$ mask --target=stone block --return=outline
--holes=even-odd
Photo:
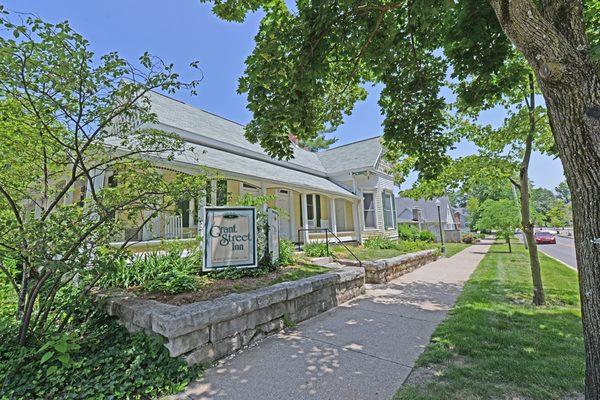
[[[199,330],[191,332],[187,334],[169,339],[165,346],[169,351],[170,357],[175,357],[187,353],[208,343],[210,336],[210,327],[206,327]]]
[[[259,309],[270,306],[272,304],[284,301],[287,297],[287,285],[283,284],[278,284],[273,286],[268,287],[252,292],[252,296],[253,295],[257,304],[257,309]]]

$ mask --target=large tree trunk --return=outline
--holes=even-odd
[[[541,0],[540,10],[532,0],[489,0],[494,9],[503,29],[514,44],[524,55],[535,72],[540,87],[544,96],[553,133],[572,195],[575,242],[578,267],[584,339],[586,354],[586,399],[600,399],[600,73],[597,65],[590,58],[590,48],[585,32],[582,0]]]

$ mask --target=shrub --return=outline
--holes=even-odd
[[[411,241],[401,241],[396,244],[395,248],[403,253],[409,253],[414,252],[431,249],[435,248],[436,245],[429,242],[419,241],[409,242]]]
[[[280,240],[279,255],[279,259],[278,264],[284,266],[291,265],[295,264],[295,246],[290,240],[284,239]]]
[[[435,235],[431,232],[426,230],[422,230],[424,231],[419,232],[419,240],[425,242],[427,242],[431,243],[435,241]]]
[[[474,242],[474,238],[473,235],[469,234],[464,234],[462,238],[462,242],[465,243],[470,244]]]
[[[194,275],[200,268],[202,255],[199,250],[188,251],[178,247],[170,247],[165,251],[156,251],[139,255],[132,255],[120,259],[111,265],[106,266],[107,273],[101,285],[127,288],[134,286],[146,286],[159,275],[168,272],[177,271],[187,275]]]
[[[419,237],[420,233],[418,229],[411,225],[405,224],[399,224],[398,227],[398,235],[400,240],[413,241],[417,240]]]
[[[158,338],[147,336],[141,332],[130,334],[107,316],[99,315],[78,326],[66,339],[60,338],[50,340],[43,346],[30,347],[20,346],[9,340],[1,340],[0,345],[0,399],[17,399],[142,399],[157,398],[163,395],[180,392],[189,381],[200,376],[201,366],[189,367],[179,359],[170,357],[167,350]],[[14,337],[13,327],[3,326],[0,334],[2,338]],[[66,357],[45,356],[49,351],[68,355],[68,361]]]
[[[156,291],[168,294],[177,294],[196,290],[199,286],[194,277],[177,270],[171,270],[173,271],[164,272],[149,280],[143,285],[143,288],[149,291]]]
[[[376,236],[368,238],[364,241],[364,247],[371,249],[392,249],[396,247],[397,242],[390,239],[386,237],[380,236]]]
[[[476,236],[480,239],[484,239],[486,238],[486,234],[484,233],[480,233]]]
[[[304,254],[308,257],[324,257],[328,256],[327,251],[327,244],[325,243],[319,243],[315,242],[313,243],[308,243],[304,245],[303,244],[303,248]]]

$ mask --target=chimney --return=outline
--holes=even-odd
[[[298,140],[297,136],[294,135],[290,133],[289,135],[288,133],[288,137],[291,142],[296,145],[298,145]]]

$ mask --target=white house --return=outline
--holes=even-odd
[[[155,164],[167,177],[175,172],[196,173],[198,164],[218,171],[219,178],[211,181],[206,198],[180,204],[177,211],[160,215],[140,233],[138,240],[143,241],[164,238],[193,237],[198,229],[199,212],[203,205],[225,205],[241,193],[276,195],[275,206],[283,210],[280,220],[280,235],[298,243],[321,239],[325,236],[325,228],[345,241],[361,241],[372,235],[397,236],[395,207],[392,176],[388,174],[388,167],[382,157],[383,152],[379,137],[370,138],[317,153],[307,151],[294,144],[294,157],[287,161],[275,159],[266,154],[260,145],[250,143],[244,136],[244,126],[158,93],[150,93],[150,100],[158,121],[156,128],[178,134],[194,149],[194,154],[183,154],[172,160],[160,160]],[[109,184],[110,176],[99,176],[98,186]]]

